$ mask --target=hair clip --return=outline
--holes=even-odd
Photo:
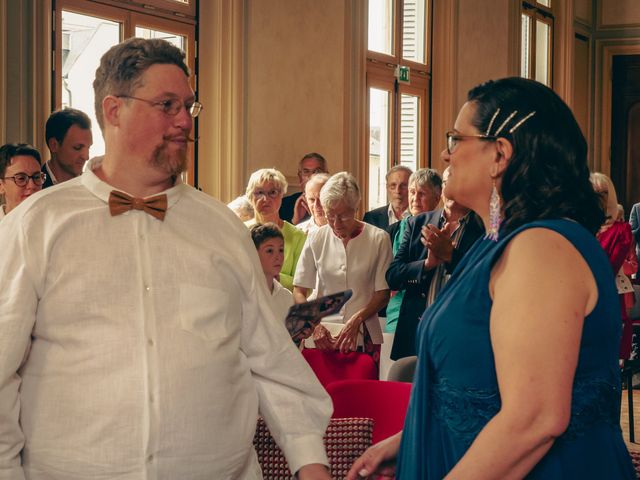
[[[485,133],[485,136],[489,136],[490,132],[494,122],[500,111],[500,108],[497,108],[497,109],[493,115]]]
[[[536,114],[536,111],[533,111],[527,115],[514,125],[509,131],[510,135],[511,134],[525,122],[530,118]]]
[[[511,121],[518,111],[516,110],[514,110],[504,121],[493,135],[496,136],[499,134],[509,121]]]

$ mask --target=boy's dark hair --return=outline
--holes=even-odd
[[[279,227],[275,223],[269,222],[264,224],[257,224],[253,225],[250,229],[251,236],[254,243],[256,249],[263,243],[269,239],[274,238],[281,238],[284,242],[284,237]]]

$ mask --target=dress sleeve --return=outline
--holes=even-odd
[[[614,274],[620,270],[624,261],[633,242],[633,238],[630,225],[624,222],[616,221],[609,228],[598,235],[598,239],[602,247],[606,253],[610,261]]]
[[[392,250],[391,241],[389,235],[385,233],[381,235],[378,231],[377,242],[379,247],[373,251],[377,262],[374,283],[374,291],[388,290],[389,286],[385,277],[392,259]]]
[[[313,236],[309,236],[306,241],[299,257],[293,281],[293,285],[305,288],[309,288],[311,289],[315,288],[316,284],[317,267],[312,247],[312,240]]]

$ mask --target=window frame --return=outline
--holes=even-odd
[[[189,82],[197,97],[198,93],[197,64],[197,23],[196,18],[188,18],[185,14],[171,15],[156,9],[144,9],[132,4],[116,1],[112,1],[107,4],[99,0],[53,0],[52,11],[54,31],[52,35],[52,47],[51,110],[54,111],[62,107],[62,77],[57,73],[62,71],[62,49],[57,47],[62,45],[62,10],[84,15],[102,18],[121,24],[119,42],[135,36],[135,27],[149,28],[186,37],[186,61],[191,73]],[[197,185],[197,148],[196,144],[190,144],[188,150],[188,164],[187,169],[183,177],[185,182],[193,186]],[[155,0],[154,4],[159,7],[168,5],[170,0]],[[194,120],[193,136],[197,139],[198,119]],[[195,2],[192,0],[189,6],[195,13]],[[93,129],[100,128],[94,124]]]
[[[370,88],[376,88],[391,91],[389,113],[389,148],[388,157],[390,161],[389,168],[400,164],[400,139],[401,117],[400,101],[403,94],[419,97],[418,131],[419,135],[417,144],[418,148],[417,168],[424,168],[430,164],[429,157],[430,140],[429,128],[431,68],[432,0],[420,0],[425,2],[425,28],[424,43],[425,64],[402,58],[402,49],[404,0],[392,0],[394,16],[393,23],[393,43],[391,55],[366,49],[366,116],[365,129],[366,139],[362,171],[365,179],[361,184],[368,187],[363,189],[363,207],[368,210],[369,202],[370,150]],[[410,84],[400,83],[394,75],[398,66],[407,66],[410,70]],[[367,27],[368,25],[368,9],[367,11]]]
[[[536,79],[536,62],[537,48],[536,44],[538,31],[537,22],[545,23],[549,28],[549,38],[547,62],[548,80],[547,86],[553,88],[555,80],[554,62],[555,48],[555,23],[556,17],[554,13],[554,5],[553,1],[550,8],[534,0],[522,0],[520,9],[521,13],[520,19],[525,15],[529,17],[530,21],[529,64],[529,76],[525,78]],[[522,52],[521,50],[519,60],[520,65],[519,72],[522,77]],[[522,21],[520,21],[520,38],[522,38]]]

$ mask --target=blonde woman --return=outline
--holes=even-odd
[[[288,222],[280,219],[279,212],[283,197],[286,193],[288,185],[284,175],[276,169],[271,168],[259,169],[251,175],[246,190],[246,195],[254,210],[254,218],[245,222],[248,228],[257,223],[262,224],[271,222],[277,225],[283,233],[285,244],[285,256],[280,275],[279,282],[285,287],[291,291],[293,287],[293,278],[298,260],[306,239],[306,234]]]

